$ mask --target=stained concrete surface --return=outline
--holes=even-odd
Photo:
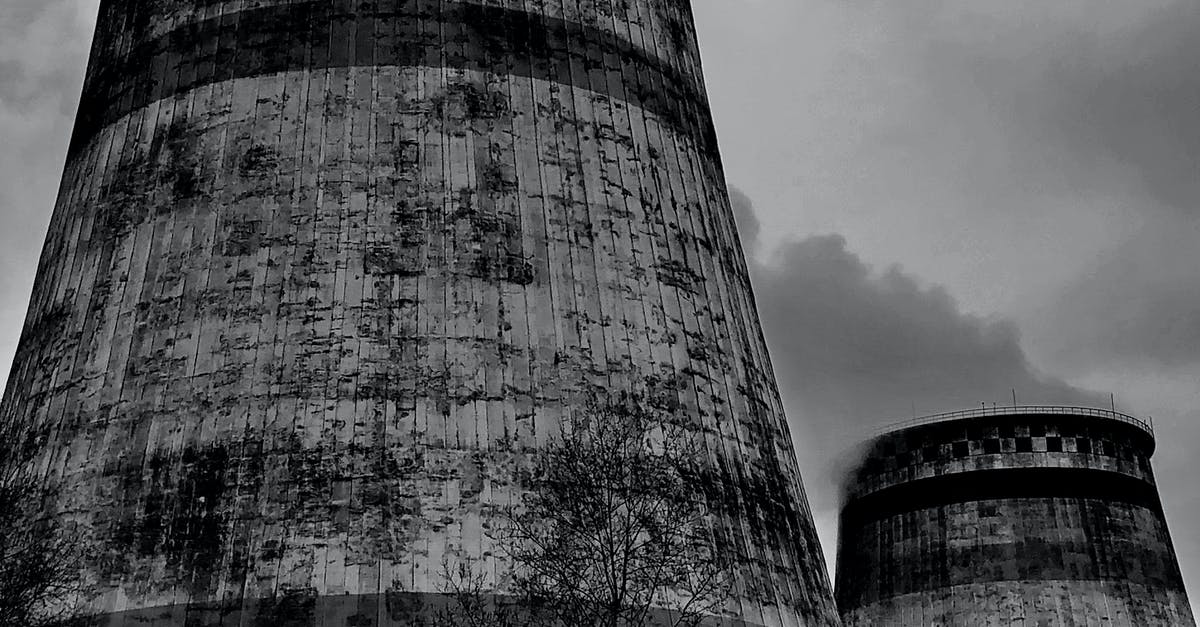
[[[705,438],[711,472],[699,490],[711,505],[720,551],[736,557],[737,584],[725,614],[759,625],[834,624],[837,619],[737,239],[704,91],[689,3],[681,0],[483,1],[433,0],[104,0],[62,186],[40,265],[27,322],[0,413],[0,466],[59,492],[52,515],[78,524],[97,555],[84,566],[89,607],[124,625],[162,614],[159,624],[255,624],[258,608],[301,598],[299,624],[376,625],[379,613],[318,616],[326,598],[436,593],[444,561],[481,559],[497,591],[504,591],[508,567],[491,534],[503,507],[520,501],[528,459],[589,392],[634,390]]]

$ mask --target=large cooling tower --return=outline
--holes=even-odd
[[[83,564],[89,608],[126,625],[409,624],[408,610],[443,588],[443,564],[481,558],[496,592],[505,593],[506,569],[492,538],[500,507],[521,499],[520,469],[589,392],[635,390],[705,435],[711,469],[700,490],[711,506],[718,550],[734,559],[737,578],[726,616],[754,625],[825,625],[838,620],[749,286],[729,203],[702,80],[690,0],[103,0],[79,114],[26,325],[0,415],[2,467],[57,492],[46,514],[76,523],[94,557]]]
[[[1007,407],[960,412],[923,419],[872,440],[862,463],[848,480],[842,513],[836,595],[845,625],[1046,625],[1181,626],[1194,625],[1150,465],[1155,440],[1148,423],[1108,410],[1061,407]]]

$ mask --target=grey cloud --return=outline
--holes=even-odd
[[[1160,217],[1113,249],[1102,252],[1087,271],[1038,301],[1040,305],[1024,314],[1025,326],[1039,338],[1038,356],[1058,369],[1079,373],[1110,372],[1129,369],[1143,373],[1177,371],[1200,366],[1200,275],[1195,271],[1200,264],[1196,244],[1200,239],[1200,223]]]
[[[81,84],[96,0],[14,0],[0,9],[0,106],[7,110],[46,115],[73,116],[78,88]]]
[[[1194,216],[1200,196],[1200,100],[1200,3],[1181,2],[1155,13],[1152,18],[1109,42],[1083,46],[1074,58],[1055,67],[1050,74],[1051,81],[1061,87],[1063,97],[1057,104],[1052,120],[1074,153],[1084,156],[1104,154],[1137,177],[1144,191],[1164,205],[1180,209]]]
[[[1082,183],[1103,187],[1116,183],[1134,185],[1157,205],[1192,209],[1200,198],[1200,116],[1200,4],[1187,0],[1136,3],[1066,2],[1004,10],[1004,4],[982,11],[977,3],[924,3],[927,15],[913,9],[896,21],[923,31],[907,41],[917,42],[904,58],[914,61],[933,98],[942,99],[942,109],[953,113],[944,119],[991,121],[991,128],[978,126],[976,136],[1001,132],[1014,158],[1001,178],[1028,177],[1027,182]],[[931,21],[915,23],[914,13]]]
[[[1001,168],[970,178],[980,196],[962,199],[965,213],[1008,209],[1019,215],[1021,201],[1039,208],[1046,193],[1062,197],[1072,216],[1050,235],[1032,230],[1024,240],[1011,240],[1015,253],[1035,250],[1032,240],[1068,251],[1076,266],[1058,285],[1045,286],[1016,307],[1033,356],[1056,371],[1082,377],[1097,372],[1176,371],[1200,366],[1200,209],[1200,4],[1190,0],[1154,0],[1130,4],[1070,0],[1036,5],[1021,1],[1010,11],[999,5],[983,10],[978,3],[917,3],[929,12],[916,15],[942,27],[926,28],[908,9],[888,8],[914,42],[907,56],[935,98],[943,99],[938,115],[952,124],[973,121],[981,143],[1009,155]],[[1097,240],[1090,237],[1104,224],[1127,224]]]
[[[1138,225],[1114,244],[1089,250],[1075,243],[1091,262],[1052,293],[1038,296],[1039,306],[1026,308],[1022,324],[1038,341],[1038,356],[1060,370],[1079,374],[1126,369],[1168,370],[1200,366],[1200,247],[1200,93],[1200,3],[1174,2],[1147,11],[1139,20],[1106,37],[1075,35],[1048,64],[1045,89],[1039,92],[1044,105],[1031,127],[1074,157],[1074,166],[1131,185],[1124,209]]]
[[[0,235],[0,293],[6,296],[0,304],[0,354],[12,355],[21,329],[39,251],[54,204],[85,65],[97,0],[6,0],[0,4],[0,145],[0,214],[4,219]],[[0,360],[0,386],[7,378],[10,360]]]

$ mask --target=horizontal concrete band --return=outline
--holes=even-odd
[[[1047,581],[974,582],[934,591],[908,594],[853,608],[846,608],[841,614],[846,627],[906,627],[910,625],[1014,625],[1130,625],[1153,626],[1170,625],[1180,627],[1194,625],[1186,594],[1182,591],[1167,591],[1121,582],[1088,582],[1061,580]]]
[[[1002,468],[955,473],[926,478],[895,485],[854,498],[843,506],[842,521],[851,524],[861,524],[919,510],[958,503],[999,499],[1048,498],[1085,499],[1134,504],[1149,509],[1161,516],[1162,508],[1156,487],[1146,481],[1122,473],[1082,468]]]
[[[445,0],[433,14],[408,6],[386,9],[339,11],[337,3],[322,0],[251,9],[188,24],[138,45],[120,59],[95,58],[84,90],[68,155],[76,155],[103,127],[151,103],[217,82],[284,72],[353,67],[422,67],[476,70],[502,76],[534,78],[589,91],[631,104],[655,115],[716,159],[716,135],[699,77],[689,77],[669,63],[604,30],[527,12]],[[154,1],[133,0],[132,4]]]
[[[310,592],[299,591],[272,598],[239,600],[225,603],[195,603],[152,607],[104,614],[91,621],[89,627],[219,627],[277,627],[283,625],[298,627],[352,626],[359,627],[396,627],[429,624],[472,624],[471,619],[487,622],[486,614],[465,615],[457,602],[448,594],[405,592],[391,592],[383,594],[363,594],[317,595]],[[514,598],[485,595],[488,605],[485,611],[506,607],[518,624],[532,615],[531,611],[514,604]],[[701,622],[704,627],[762,627],[757,623],[736,619],[725,619],[713,617]],[[661,610],[652,610],[650,627],[672,625],[678,617]]]
[[[888,555],[874,561],[859,554],[841,556],[856,560],[854,578],[839,577],[836,597],[840,607],[856,607],[901,595],[932,591],[973,583],[1065,581],[1131,583],[1155,590],[1183,592],[1185,588],[1170,545],[1141,546],[1127,538],[1085,537],[1077,540],[1024,538],[1015,542],[956,546],[932,541],[926,551]],[[873,541],[886,543],[886,539],[872,538]]]
[[[850,503],[843,511],[837,594],[840,608],[855,607],[896,596],[982,582],[1071,580],[1126,582],[1163,590],[1183,590],[1183,582],[1153,485],[1119,473],[1061,468],[979,470],[917,481],[888,488]]]

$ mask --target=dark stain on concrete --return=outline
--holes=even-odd
[[[317,624],[316,604],[318,595],[316,590],[307,589],[285,589],[281,594],[263,599],[258,601],[255,616],[255,624],[285,627],[311,627]]]
[[[685,263],[675,259],[661,259],[654,267],[657,271],[658,281],[676,288],[686,293],[693,294],[698,293],[698,287],[703,281],[703,277]]]
[[[238,171],[241,176],[247,178],[259,178],[273,174],[277,165],[278,156],[271,147],[259,144],[251,146],[242,155],[238,164]]]
[[[384,244],[378,244],[368,248],[364,255],[364,270],[367,274],[377,276],[408,277],[420,276],[423,272],[422,263],[413,255],[410,247],[395,247]]]
[[[464,130],[478,120],[495,120],[509,113],[510,107],[507,94],[489,90],[486,86],[470,82],[453,82],[448,84],[444,93],[433,97],[430,102],[432,120],[437,123],[447,124],[454,128]]]
[[[264,227],[262,220],[234,220],[225,225],[226,234],[222,243],[222,255],[236,257],[255,254],[263,244],[264,235],[263,231]]]

